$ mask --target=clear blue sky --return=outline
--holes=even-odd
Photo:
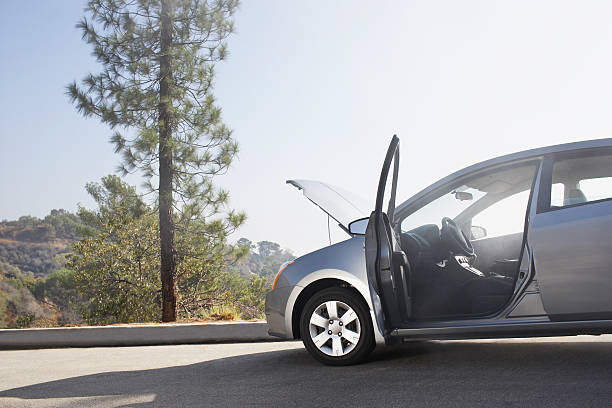
[[[386,146],[393,132],[400,135],[402,152],[400,200],[450,172],[490,157],[532,147],[612,136],[612,3],[608,1],[319,1],[245,0],[236,18],[237,32],[229,41],[230,58],[219,66],[215,92],[228,125],[233,128],[241,147],[240,159],[219,183],[230,190],[233,207],[247,211],[249,222],[235,237],[276,241],[300,254],[327,243],[326,217],[284,181],[291,178],[308,178],[329,181],[371,199]],[[4,1],[0,18],[0,90],[0,219],[11,219],[27,214],[42,217],[53,208],[76,209],[77,203],[92,207],[83,185],[114,171],[119,160],[108,143],[109,130],[94,119],[80,118],[64,94],[64,85],[98,68],[74,25],[82,15],[83,1],[24,1]],[[344,237],[340,231],[334,231],[334,240]],[[137,176],[129,180],[138,185]]]

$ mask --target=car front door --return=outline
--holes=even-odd
[[[402,321],[406,321],[411,316],[410,269],[405,255],[402,251],[395,234],[393,225],[395,206],[395,198],[399,166],[399,138],[393,136],[387,152],[381,173],[378,186],[375,207],[369,218],[365,239],[365,248],[366,264],[371,295],[376,314],[382,321],[382,328],[386,334],[399,326]],[[393,164],[393,172],[389,188],[389,199],[386,213],[382,210],[390,171]]]
[[[541,181],[537,213],[533,222],[531,241],[533,245],[536,275],[540,287],[544,309],[554,320],[612,319],[612,150],[597,149],[550,157],[546,159]]]

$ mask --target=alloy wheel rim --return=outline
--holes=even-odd
[[[361,325],[357,313],[350,306],[343,302],[335,300],[329,300],[319,305],[313,312],[310,319],[309,328],[310,336],[315,346],[322,352],[327,355],[337,357],[346,355],[352,351],[358,343],[361,336]]]

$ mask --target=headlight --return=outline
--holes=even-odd
[[[278,280],[284,270],[290,265],[294,263],[294,260],[290,261],[289,261],[282,264],[277,274],[272,287],[272,290],[274,290]]]

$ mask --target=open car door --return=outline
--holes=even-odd
[[[372,300],[378,320],[382,320],[383,330],[385,336],[411,317],[410,266],[395,234],[393,227],[393,220],[395,209],[395,199],[399,166],[399,138],[394,135],[387,151],[380,177],[374,211],[370,215],[366,231],[365,242],[365,253],[368,278]],[[386,188],[389,189],[389,199],[386,213],[382,211]],[[392,179],[388,187],[389,175],[392,163],[393,167]]]

